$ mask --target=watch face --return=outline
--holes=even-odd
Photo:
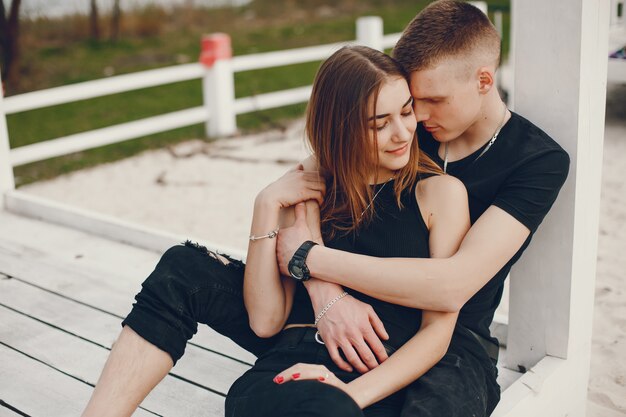
[[[303,275],[303,270],[301,266],[294,264],[292,264],[289,269],[290,272],[293,277],[297,279],[301,279]]]

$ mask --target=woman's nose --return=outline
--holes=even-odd
[[[396,125],[395,133],[394,136],[397,141],[408,141],[412,138],[416,128],[416,122],[412,120],[400,120]]]

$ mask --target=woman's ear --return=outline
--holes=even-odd
[[[478,72],[478,83],[479,93],[484,94],[488,93],[495,85],[495,78],[494,73],[491,68],[487,67],[481,67]]]

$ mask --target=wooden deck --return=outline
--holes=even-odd
[[[2,364],[0,375],[0,416],[15,415],[10,408],[31,416],[77,416],[87,402],[112,345],[120,330],[120,321],[130,310],[134,295],[159,258],[158,254],[55,225],[0,212],[0,356]],[[145,401],[136,415],[193,416],[223,416],[223,397],[232,382],[251,365],[255,357],[203,326],[186,350],[186,354],[169,375]]]
[[[112,345],[119,332],[121,319],[130,311],[134,295],[159,258],[159,254],[76,230],[0,211],[0,356],[2,364],[0,374],[0,416],[78,416],[87,402]],[[224,396],[232,382],[253,363],[254,357],[203,325],[187,348],[186,353],[173,370],[145,401],[135,415],[190,416],[222,416]],[[501,382],[505,388],[519,377],[517,373],[501,369]]]

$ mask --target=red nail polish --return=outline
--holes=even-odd
[[[326,380],[325,379],[324,377],[319,377],[318,380],[322,382]]]
[[[284,378],[281,376],[277,376],[274,378],[274,382],[280,384],[284,381]]]
[[[299,378],[301,374],[299,373],[294,373],[292,376],[293,379],[297,379]]]

